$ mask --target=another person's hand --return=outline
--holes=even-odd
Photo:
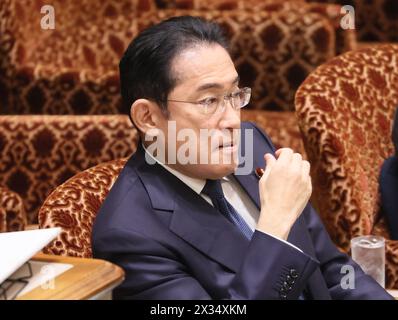
[[[276,151],[276,158],[269,153],[264,156],[266,163],[265,171],[259,182],[259,190],[261,206],[261,210],[259,220],[256,229],[282,239],[286,240],[291,228],[304,209],[312,193],[312,187],[310,175],[310,165],[308,161],[303,160],[301,155],[288,148],[283,148]]]

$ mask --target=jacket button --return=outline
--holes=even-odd
[[[291,269],[290,272],[290,276],[294,279],[298,277],[298,273],[297,273],[296,269]]]
[[[291,283],[290,285],[288,282],[284,281],[283,286],[283,287],[289,291],[292,289]]]
[[[283,293],[281,293],[280,296],[281,299],[286,300],[287,298],[287,294]]]
[[[286,276],[286,281],[290,284],[294,284],[295,283],[295,279],[293,279],[293,277],[289,275]]]

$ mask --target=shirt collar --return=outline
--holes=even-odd
[[[161,162],[148,151],[142,143],[142,146],[145,151],[151,158],[168,171],[179,179],[194,191],[199,195],[202,191],[206,183],[206,181],[207,180],[190,177],[176,170]]]

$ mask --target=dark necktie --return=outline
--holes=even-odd
[[[227,200],[224,195],[221,184],[220,180],[207,180],[205,186],[202,191],[202,193],[208,196],[211,200],[215,208],[219,210],[222,214],[240,230],[246,238],[250,240],[253,234],[253,232],[244,220],[240,215]],[[305,296],[301,293],[298,300],[305,300]]]
[[[220,180],[207,180],[206,184],[202,191],[202,193],[208,196],[211,200],[215,208],[219,210],[223,215],[239,229],[246,238],[250,240],[253,234],[253,232],[241,216],[226,199],[223,192]]]

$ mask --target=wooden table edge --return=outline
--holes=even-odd
[[[19,300],[38,300],[43,299],[58,300],[62,299],[75,300],[87,299],[96,295],[103,290],[116,285],[122,282],[124,278],[124,271],[119,267],[107,261],[98,259],[91,259],[70,257],[64,256],[48,255],[40,253],[34,256],[31,260],[43,262],[72,264],[73,267],[55,278],[55,289],[44,289],[40,286],[30,291],[22,296],[18,297]],[[57,284],[63,286],[61,290],[57,289]]]

